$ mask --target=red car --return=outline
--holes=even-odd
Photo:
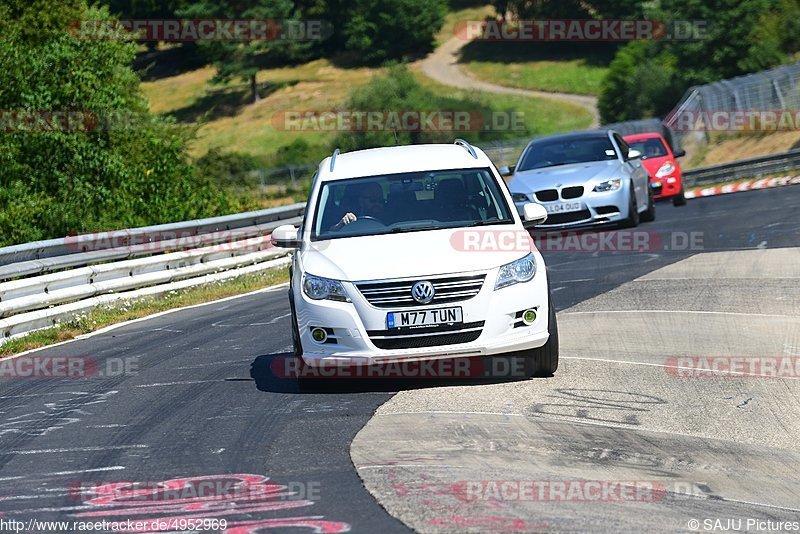
[[[681,150],[674,152],[663,136],[657,133],[626,135],[623,140],[642,154],[642,162],[650,176],[650,184],[653,190],[655,199],[664,199],[671,198],[674,205],[679,206],[686,203],[682,178],[682,171],[676,159],[685,156],[685,151]]]

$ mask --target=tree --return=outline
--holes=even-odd
[[[692,86],[703,84],[771,68],[789,60],[800,47],[800,5],[794,0],[662,0],[661,8],[646,16],[665,21],[708,21],[704,32],[693,39],[630,43],[619,50],[605,79],[599,104],[602,119],[607,122],[664,115],[677,103],[683,93]]]
[[[604,79],[598,105],[602,120],[607,123],[662,115],[671,109],[680,97],[683,91],[675,58],[665,53],[655,55],[656,46],[653,42],[638,41],[630,43],[621,49],[612,60],[608,73]]]
[[[334,34],[322,44],[325,54],[331,56],[344,52],[353,63],[376,64],[389,60],[401,60],[422,55],[432,50],[434,46],[435,34],[441,29],[447,9],[447,0],[330,0],[321,7],[319,0],[303,0],[305,10],[312,16],[318,16],[332,23]]]
[[[188,219],[217,213],[228,208],[226,198],[197,176],[187,162],[186,144],[193,133],[148,113],[148,102],[139,89],[139,79],[130,68],[136,45],[126,40],[123,30],[113,39],[83,39],[70,34],[69,24],[81,20],[107,21],[110,17],[106,8],[88,8],[84,0],[6,0],[0,8],[0,109],[4,111],[4,132],[0,132],[0,245],[58,236],[73,231],[108,229]],[[15,122],[14,117],[41,116],[70,114],[77,119],[69,126],[41,123],[30,128],[25,121]]]
[[[237,41],[232,40],[202,41],[198,43],[201,50],[217,69],[217,73],[214,78],[214,82],[225,82],[235,78],[241,78],[249,82],[253,102],[260,100],[256,78],[262,58],[268,55],[290,58],[300,55],[308,48],[306,43],[290,39],[281,39],[279,24],[294,18],[294,6],[292,0],[202,0],[178,10],[178,16],[189,19],[247,20],[267,21],[266,38],[259,38]]]

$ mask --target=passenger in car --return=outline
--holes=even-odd
[[[456,178],[442,179],[436,187],[435,198],[438,211],[436,219],[442,221],[470,221],[479,220],[479,216],[477,210],[471,206],[467,206],[467,193],[462,180]]]

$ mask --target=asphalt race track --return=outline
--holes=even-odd
[[[674,380],[662,367],[671,356],[800,355],[800,262],[796,247],[800,246],[800,186],[692,200],[683,208],[658,203],[657,221],[638,227],[647,237],[643,251],[577,250],[557,241],[542,245],[561,328],[562,366],[554,378],[469,385],[428,381],[345,383],[310,393],[270,373],[271,363],[290,352],[289,310],[285,287],[153,317],[32,354],[89,358],[103,376],[76,378],[13,378],[0,381],[0,520],[104,520],[198,518],[228,519],[228,532],[408,532],[410,526],[421,531],[597,531],[686,530],[686,520],[696,517],[799,517],[796,476],[800,463],[800,396],[796,380],[738,379]],[[655,503],[512,502],[474,501],[431,489],[467,480],[508,479],[510,472],[527,479],[668,480],[666,497]],[[144,489],[125,498],[94,498],[116,483],[137,483]],[[626,403],[625,396],[636,395],[640,404],[626,411],[612,408]],[[180,499],[152,492],[155,486],[177,489]],[[203,483],[215,490],[193,498],[189,493]]]

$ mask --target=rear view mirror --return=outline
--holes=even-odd
[[[540,204],[531,202],[524,205],[523,208],[523,217],[526,224],[525,226],[533,226],[541,224],[545,222],[548,216],[546,209]]]
[[[642,157],[642,153],[639,151],[635,149],[630,149],[628,153],[628,158],[631,159],[637,159]]]
[[[273,230],[270,237],[271,244],[276,247],[283,248],[296,248],[299,246],[298,237],[298,229],[291,225],[282,225]]]
[[[685,156],[686,155],[686,151],[682,149],[681,149],[674,151],[674,153],[673,153],[676,158],[680,158]]]
[[[499,173],[503,176],[512,176],[515,170],[515,166],[511,165],[513,166],[503,166],[499,168]]]

